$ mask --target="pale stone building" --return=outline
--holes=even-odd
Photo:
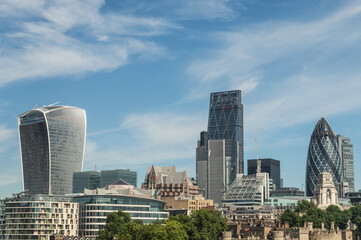
[[[315,188],[314,193],[313,201],[316,206],[322,209],[326,209],[328,206],[333,205],[338,205],[338,193],[334,184],[333,179],[331,174],[327,172],[323,172],[319,174]]]

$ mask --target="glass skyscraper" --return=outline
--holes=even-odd
[[[241,103],[241,90],[235,90],[233,91],[217,92],[211,93],[210,100],[209,114],[207,134],[208,142],[208,154],[207,158],[208,162],[207,193],[208,198],[213,199],[216,203],[220,203],[224,192],[226,192],[235,179],[238,173],[243,173],[243,106]]]
[[[350,138],[345,137],[340,135],[337,135],[338,142],[339,148],[339,152],[342,160],[343,174],[343,194],[344,194],[348,192],[353,192],[355,191],[354,180],[354,164],[353,149],[353,145],[351,142]]]
[[[313,194],[317,179],[318,175],[323,172],[327,172],[331,174],[336,188],[339,196],[342,196],[342,190],[343,174],[341,158],[338,147],[337,138],[331,127],[327,121],[322,117],[318,122],[312,134],[309,146],[307,161],[306,172],[306,196],[313,196]]]
[[[85,110],[79,108],[68,106],[46,106],[39,108],[35,108],[20,115],[18,119],[23,178],[23,189],[33,194],[47,194],[60,195],[72,193],[72,182],[73,172],[81,172],[83,163],[85,143],[86,127],[86,117]]]

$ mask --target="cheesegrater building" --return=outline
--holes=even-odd
[[[309,146],[307,161],[306,172],[306,196],[313,196],[317,180],[319,174],[323,172],[327,172],[331,174],[336,188],[340,198],[342,195],[342,190],[343,174],[341,158],[338,145],[336,136],[328,122],[322,117],[318,122],[312,134]]]
[[[83,163],[85,143],[86,127],[86,117],[85,110],[79,108],[68,106],[46,106],[39,108],[35,108],[20,115],[18,119],[21,155],[23,175],[23,186],[24,190],[32,194],[45,194],[62,195],[72,193],[72,182],[73,172],[81,172]]]
[[[243,173],[243,106],[241,103],[241,90],[236,90],[232,91],[218,92],[211,93],[210,98],[209,114],[207,134],[208,145],[207,160],[207,199],[213,199],[215,203],[221,203],[224,192],[225,193],[236,178],[237,174]]]

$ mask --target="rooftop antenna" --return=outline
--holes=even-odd
[[[56,105],[60,103],[60,101],[53,103],[47,106],[52,106]]]
[[[35,110],[38,106],[38,103],[34,108]]]
[[[95,170],[93,171],[97,171],[97,165],[95,163]]]
[[[261,173],[261,162],[259,158],[258,147],[258,140],[259,139],[255,138],[256,146],[256,150],[257,164],[257,168],[256,173]]]

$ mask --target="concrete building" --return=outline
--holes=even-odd
[[[144,183],[142,185],[142,189],[153,190],[155,196],[167,197],[182,196],[195,196],[199,194],[199,190],[198,186],[194,186],[190,180],[188,179],[186,171],[177,172],[175,166],[165,167],[156,166],[152,165],[152,167],[148,167],[147,173],[146,174]]]
[[[177,209],[198,210],[202,208],[206,208],[210,206],[213,206],[213,200],[209,199],[205,199],[202,195],[197,195],[199,196],[184,197],[186,196],[168,197],[164,197],[160,199],[166,202],[166,209],[173,209],[171,210]]]
[[[275,159],[269,158],[262,158],[264,159],[259,159],[261,163],[261,172],[265,172],[268,173],[270,178],[273,179],[273,183],[276,185],[276,189],[281,188],[280,166],[280,161]],[[249,159],[247,162],[247,169],[248,175],[252,175],[256,173],[257,171],[257,159]]]
[[[342,192],[343,174],[342,163],[337,140],[336,136],[328,122],[323,118],[321,118],[316,125],[311,137],[309,145],[306,169],[306,196],[313,196],[318,175],[322,172],[327,172],[331,174],[337,191],[339,195],[339,198],[343,196]]]
[[[5,201],[4,199],[0,199],[0,239],[5,239]]]
[[[257,173],[254,175],[248,175],[238,174],[237,177],[229,189],[225,194],[222,201],[223,205],[228,206],[234,209],[241,207],[253,208],[256,206],[262,206],[265,200],[269,198],[269,178],[268,173]]]
[[[357,191],[359,192],[350,192],[346,193],[345,198],[349,199],[351,204],[351,205],[356,206],[361,204],[361,190]]]
[[[109,185],[105,188],[100,188],[93,190],[85,190],[84,195],[75,196],[72,201],[79,203],[79,235],[87,237],[93,237],[98,235],[99,230],[105,226],[108,214],[121,210],[130,214],[132,220],[141,220],[146,224],[157,220],[168,219],[169,213],[164,210],[165,202],[160,200],[151,198],[152,191],[135,188],[133,185]]]
[[[71,199],[66,197],[60,196],[36,195],[29,195],[22,193],[23,194],[18,194],[11,198],[6,199],[5,202],[6,207],[5,210],[6,219],[5,226],[5,239],[30,239],[49,240],[51,235],[56,234],[72,236],[78,235],[78,204],[71,201]]]
[[[343,172],[343,192],[344,196],[347,192],[353,192],[355,191],[354,178],[354,165],[353,146],[349,138],[339,135],[337,135],[338,144],[339,148],[339,152],[341,157]]]
[[[94,171],[88,171],[84,172],[74,172],[73,175],[73,193],[83,193],[85,188],[87,189],[91,189],[92,190],[100,187],[100,176],[101,176],[100,172]]]
[[[221,203],[223,195],[228,189],[232,183],[236,178],[237,174],[244,172],[243,155],[243,106],[241,102],[241,90],[236,90],[234,91],[216,92],[210,94],[210,101],[207,134],[208,143],[207,190],[207,198],[212,199],[217,203]]]
[[[24,191],[28,191],[32,194],[45,194],[62,195],[72,193],[72,182],[73,172],[78,172],[82,170],[84,155],[86,128],[86,119],[85,110],[79,108],[68,106],[46,106],[39,108],[35,108],[20,115],[18,119],[20,143],[22,165],[23,177],[23,185]]]
[[[207,174],[208,170],[207,169],[208,165],[207,161],[208,155],[207,153],[208,149],[208,145],[207,132],[203,130],[200,134],[200,139],[197,144],[196,153],[196,177],[198,184],[200,193],[204,196],[207,196]]]
[[[112,170],[102,170],[100,174],[101,174],[100,181],[100,187],[106,187],[106,186],[114,183],[120,180],[123,180],[136,187],[137,185],[137,172],[129,170],[130,169],[116,169]]]

